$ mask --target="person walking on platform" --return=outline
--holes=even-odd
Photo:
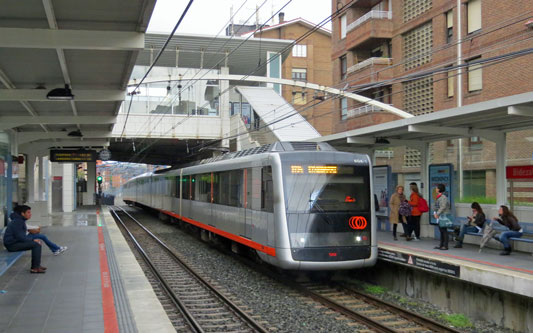
[[[523,230],[519,224],[518,220],[515,215],[511,212],[507,206],[503,205],[498,209],[499,217],[494,217],[494,220],[500,223],[500,224],[509,228],[509,231],[502,232],[501,234],[495,237],[495,239],[501,242],[504,247],[504,251],[499,254],[502,255],[510,255],[512,250],[509,238],[520,238],[523,234]]]
[[[446,189],[444,184],[437,184],[436,191],[437,195],[435,204],[434,217],[438,222],[440,234],[440,245],[435,247],[435,249],[448,250],[448,228],[452,226],[453,222],[451,219],[450,208],[450,204],[448,198],[444,194]]]
[[[45,273],[46,268],[41,266],[41,240],[29,237],[26,233],[27,232],[26,221],[31,218],[31,207],[24,205],[15,207],[14,212],[11,216],[12,221],[8,223],[3,239],[4,245],[9,252],[13,252],[31,250],[32,254],[31,266],[30,273]]]
[[[401,185],[396,187],[396,191],[391,197],[389,201],[389,209],[390,207],[389,216],[389,221],[392,225],[393,229],[393,234],[394,240],[398,240],[397,237],[397,227],[398,223],[402,223],[404,230],[404,234],[407,235],[407,229],[405,221],[404,222],[405,217],[400,215],[399,212],[400,206],[402,202],[406,201],[406,197],[403,193],[405,188]]]
[[[420,221],[422,213],[419,207],[421,201],[421,197],[419,193],[418,187],[416,183],[412,182],[410,185],[410,189],[411,193],[410,197],[409,204],[412,207],[411,214],[408,219],[408,225],[407,240],[411,240],[420,241]],[[414,238],[410,238],[414,231]]]
[[[467,216],[468,223],[462,225],[460,231],[459,235],[457,238],[457,242],[454,248],[462,248],[464,237],[466,233],[471,232],[480,233],[482,230],[486,220],[486,217],[483,210],[478,202],[473,202],[471,205],[472,212],[472,216]]]

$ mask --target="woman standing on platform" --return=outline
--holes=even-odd
[[[410,189],[411,193],[410,197],[409,204],[412,208],[411,213],[408,220],[408,227],[409,229],[407,233],[407,240],[413,239],[416,241],[420,241],[420,221],[422,213],[419,208],[420,196],[417,184],[413,181],[410,185]],[[410,238],[414,230],[415,238]]]
[[[452,226],[453,222],[451,219],[450,208],[450,204],[448,198],[444,194],[446,189],[444,184],[437,184],[436,191],[437,195],[435,204],[434,217],[438,222],[440,234],[440,245],[435,247],[435,249],[448,250],[448,228]]]
[[[501,224],[509,228],[509,231],[502,232],[499,236],[494,236],[494,238],[502,243],[504,247],[504,251],[499,254],[502,255],[510,255],[512,250],[509,238],[520,238],[523,234],[523,230],[519,224],[517,219],[515,215],[511,212],[507,206],[502,205],[499,209],[499,217],[494,217],[494,220],[498,221]]]
[[[398,223],[402,223],[404,228],[404,234],[408,233],[407,232],[406,226],[403,220],[404,217],[399,214],[400,204],[406,200],[404,193],[404,187],[400,185],[396,187],[396,191],[391,197],[389,201],[389,209],[390,207],[389,216],[389,221],[393,227],[393,234],[394,240],[398,240],[397,237],[397,227]]]

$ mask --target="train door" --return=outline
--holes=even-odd
[[[240,211],[239,221],[242,221],[242,230],[241,228],[242,235],[248,238],[251,238],[250,224],[249,220],[251,212],[250,207],[251,209],[251,197],[250,195],[252,187],[251,185],[252,173],[252,169],[244,169],[243,176],[243,194],[242,207],[244,207]]]
[[[246,218],[245,233],[246,237],[252,239],[254,227],[257,227],[257,219],[260,219],[261,209],[261,168],[247,168],[247,179],[246,184],[247,192],[246,199],[247,197],[246,210]]]

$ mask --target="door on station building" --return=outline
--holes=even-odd
[[[63,196],[62,189],[62,177],[60,176],[54,176],[52,182],[52,212],[61,212],[62,210],[62,200]]]

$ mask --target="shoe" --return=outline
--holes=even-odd
[[[441,249],[441,247],[439,246],[435,246],[434,249]]]
[[[499,254],[502,255],[510,255],[511,252],[509,251],[503,251]]]
[[[415,237],[411,240],[416,241],[420,241],[420,238],[416,237]]]
[[[46,271],[48,269],[46,267],[40,266],[39,268],[42,270]]]
[[[393,238],[395,239],[393,240],[398,241],[398,238],[396,237]]]
[[[414,239],[409,236],[407,236],[406,239],[406,241],[410,241]]]
[[[69,248],[65,246],[61,246],[60,249],[54,252],[54,256],[55,254],[56,256],[64,252]]]
[[[45,273],[45,270],[40,267],[38,268],[32,269],[31,268],[30,273],[34,274],[39,273]]]
[[[404,233],[399,236],[401,237],[406,237],[408,236]]]
[[[448,250],[448,247],[440,247],[440,250]]]
[[[462,244],[458,243],[453,247],[456,248],[462,248]]]

